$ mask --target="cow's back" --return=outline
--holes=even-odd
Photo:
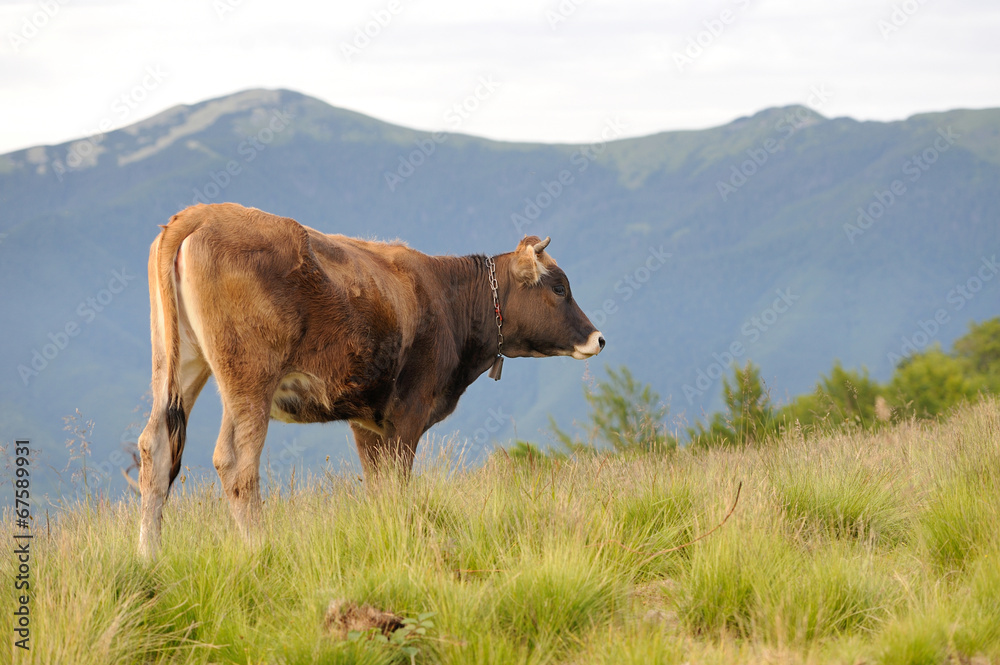
[[[193,256],[203,261],[202,269],[215,276],[222,276],[228,272],[253,272],[270,278],[287,275],[298,267],[308,246],[306,229],[294,220],[231,203],[192,206],[175,215],[170,226],[181,223],[195,229],[189,243]]]
[[[288,377],[279,381],[273,417],[301,422],[311,422],[360,417],[377,419],[378,408],[390,398],[397,373],[418,330],[429,328],[429,299],[421,279],[423,255],[401,244],[389,244],[321,233],[290,219],[229,203],[191,207],[177,214],[187,228],[196,228],[182,245],[177,268],[186,278],[198,334],[209,353],[247,366],[239,371]]]
[[[228,284],[233,295],[238,295],[241,287],[250,292],[257,292],[267,300],[287,300],[296,313],[320,321],[329,317],[332,323],[349,323],[354,315],[363,315],[358,326],[397,327],[404,338],[411,338],[415,327],[414,307],[420,299],[418,281],[421,260],[428,258],[402,244],[384,243],[322,233],[291,219],[230,203],[193,206],[176,215],[171,225],[180,220],[195,230],[183,248],[183,259],[198,270],[196,277],[204,282],[211,280],[216,287]]]

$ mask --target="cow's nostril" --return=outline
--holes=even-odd
[[[599,346],[602,351],[605,346],[605,338],[601,335],[598,340]]]

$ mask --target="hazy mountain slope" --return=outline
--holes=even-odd
[[[95,139],[0,155],[0,281],[3,286],[0,415],[6,433],[32,436],[57,461],[64,458],[61,417],[77,408],[96,421],[95,460],[105,462],[129,429],[149,380],[148,302],[145,271],[149,243],[172,214],[195,200],[236,201],[288,216],[325,231],[380,238],[400,238],[428,253],[509,252],[524,233],[553,236],[551,251],[570,276],[576,297],[606,333],[608,349],[588,368],[599,377],[604,364],[628,364],[690,420],[717,406],[722,383],[714,379],[734,342],[759,365],[777,398],[808,390],[837,357],[849,366],[865,364],[879,377],[889,376],[891,355],[941,308],[949,317],[930,338],[947,345],[973,320],[997,315],[1000,279],[985,281],[971,299],[951,293],[1000,248],[1000,110],[930,113],[892,124],[825,118],[801,107],[771,109],[711,130],[666,133],[590,146],[510,144],[457,135],[432,135],[397,127],[291,92],[255,90],[167,112]],[[564,424],[586,416],[580,381],[587,365],[567,359],[508,361],[502,382],[478,381],[439,432],[455,431],[481,443],[510,436],[513,417],[519,435],[536,438],[550,411]],[[274,424],[269,455],[315,460],[347,451],[341,426],[301,428]],[[194,411],[185,462],[208,467],[218,423],[218,399],[208,390]],[[863,208],[893,199],[862,233],[848,233]],[[18,366],[30,367],[36,351],[54,356],[26,384]],[[926,153],[935,163],[916,167],[912,156]],[[906,190],[891,194],[894,179]]]

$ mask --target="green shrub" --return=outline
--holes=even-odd
[[[677,448],[677,439],[668,433],[664,420],[668,413],[668,409],[649,384],[639,384],[627,367],[622,366],[618,369],[607,367],[608,380],[598,381],[595,390],[585,390],[584,395],[591,407],[590,424],[585,428],[584,439],[575,438],[558,427],[550,416],[550,429],[566,450],[571,453],[585,452],[596,453],[598,446],[609,447],[617,453],[638,452],[666,452]]]

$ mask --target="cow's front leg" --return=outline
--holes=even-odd
[[[353,432],[363,472],[364,478],[370,483],[374,480],[380,465],[380,458],[383,454],[384,442],[381,435],[359,424],[351,422],[351,428]]]
[[[359,456],[366,481],[373,485],[378,477],[390,472],[398,477],[407,478],[411,472],[419,439],[424,432],[423,419],[410,418],[386,427],[382,435],[359,424],[351,423]]]

